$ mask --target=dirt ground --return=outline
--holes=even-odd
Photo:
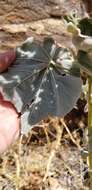
[[[79,100],[78,105],[82,104],[81,108],[80,105],[77,110],[75,109],[69,114],[65,117],[65,122],[60,119],[54,118],[49,118],[39,124],[33,129],[30,132],[27,137],[25,136],[21,137],[7,152],[0,156],[0,190],[89,190],[89,181],[88,168],[87,155],[81,151],[87,148],[87,142],[85,136],[87,136],[87,113],[84,112],[84,108],[86,104],[86,100]],[[69,14],[72,12],[76,13],[79,17],[83,17],[86,13],[86,11],[82,1],[78,0],[32,0],[0,0],[0,52],[4,51],[8,49],[14,48],[22,43],[27,37],[33,36],[37,39],[41,40],[46,36],[50,36],[54,38],[57,42],[63,46],[70,47],[71,45],[71,36],[67,34],[66,27],[63,17],[65,14]]]
[[[65,30],[65,25],[62,19],[63,15],[64,15],[68,13],[76,12],[79,17],[83,16],[84,12],[84,8],[82,2],[81,4],[79,0],[72,0],[68,1],[64,0],[25,0],[22,1],[20,0],[11,1],[13,0],[6,0],[8,1],[1,0],[0,3],[0,47],[1,51],[7,49],[17,46],[19,44],[28,37],[33,36],[37,38],[38,39],[43,39],[45,35],[46,36],[51,36],[60,43],[65,45],[65,43],[69,43],[68,37]]]

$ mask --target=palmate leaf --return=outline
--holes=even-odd
[[[52,38],[44,39],[43,43],[39,42],[35,42],[32,37],[24,42],[21,46],[17,48],[17,58],[14,64],[7,70],[9,71],[0,75],[0,88],[4,94],[5,98],[11,100],[15,105],[18,111],[22,113],[21,119],[22,127],[22,132],[27,132],[31,126],[35,124],[49,115],[56,116],[63,116],[69,112],[72,109],[80,95],[81,89],[81,81],[79,75],[80,75],[79,68],[77,67],[71,54],[66,48],[58,47]]]
[[[80,66],[81,67],[89,74],[87,75],[91,75],[92,77],[92,18],[85,18],[81,20],[80,21],[78,27],[80,28],[81,32],[84,36],[84,43],[83,45],[84,49],[79,50],[78,53],[77,58],[79,62]]]
[[[88,74],[92,76],[92,18],[85,18],[81,20],[80,20],[77,26],[72,23],[73,22],[68,23],[68,25],[67,30],[73,34],[72,41],[72,42],[76,49],[78,53],[77,54],[77,59],[79,63],[80,67],[81,68],[85,70]]]
[[[90,56],[87,52],[80,50],[79,49],[77,56],[77,58],[79,62],[80,66],[88,75],[92,76],[92,56]]]
[[[80,28],[81,32],[83,35],[92,36],[92,18],[84,18],[80,20],[78,26]]]

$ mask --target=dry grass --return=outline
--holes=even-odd
[[[80,151],[80,145],[78,145],[70,131],[67,131],[70,139],[77,145],[70,146],[68,143],[63,142],[65,141],[63,134],[64,128],[66,126],[63,120],[59,120],[55,118],[50,120],[47,124],[46,122],[39,125],[36,130],[32,130],[28,136],[28,137],[21,136],[21,137],[11,149],[1,156],[0,161],[0,190],[57,190],[88,190],[88,186],[84,186],[88,181],[87,176],[84,180],[84,175],[87,174],[87,170],[86,159],[85,161],[81,158]],[[38,131],[38,127],[39,129],[41,131]]]

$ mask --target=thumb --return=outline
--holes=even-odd
[[[12,50],[9,50],[5,52],[1,53],[0,54],[0,73],[1,73],[7,70],[10,65],[15,61],[16,57],[16,52],[13,48]]]

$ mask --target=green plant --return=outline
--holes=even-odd
[[[21,116],[21,124],[22,128],[21,129],[23,133],[27,132],[32,126],[49,115],[56,116],[64,116],[72,109],[81,93],[81,87],[82,83],[80,77],[80,70],[78,65],[72,54],[68,49],[61,47],[56,44],[52,38],[45,38],[42,43],[36,41],[31,37],[24,42],[21,46],[16,49],[17,55],[16,61],[14,63],[8,70],[9,71],[4,73],[0,75],[0,86],[4,95],[6,99],[12,101],[16,107]]]
[[[78,59],[80,63],[87,72],[88,74],[88,82],[89,86],[88,93],[88,133],[89,145],[88,143],[89,151],[88,149],[89,155],[89,165],[90,181],[90,190],[92,189],[92,19],[88,19],[86,18],[82,20],[79,25],[82,33],[83,35],[87,35],[85,39],[86,39],[87,44],[88,45],[84,46],[88,48],[84,50],[86,51],[81,51],[81,49],[78,53]]]
[[[82,83],[80,77],[80,68],[84,69],[84,71],[88,73],[89,87],[89,96],[88,100],[89,110],[88,119],[89,141],[89,157],[90,179],[90,190],[92,189],[92,149],[91,151],[92,143],[92,19],[88,18],[83,19],[76,22],[69,18],[67,19],[68,23],[68,31],[72,33],[72,40],[76,50],[74,53],[69,49],[61,47],[51,38],[46,38],[41,42],[35,41],[32,37],[26,40],[21,46],[16,48],[17,57],[14,63],[8,70],[8,72],[5,72],[0,75],[0,88],[5,98],[13,103],[16,107],[18,112],[20,112],[21,122],[21,129],[22,133],[27,133],[28,130],[35,124],[49,115],[56,116],[64,116],[72,109],[81,93],[81,89]]]
[[[73,33],[73,42],[77,50],[77,57],[78,63],[83,70],[88,74],[88,86],[89,84],[88,93],[88,137],[89,141],[88,146],[89,160],[89,164],[90,182],[90,190],[92,189],[92,19],[90,18],[85,18],[81,20],[80,20],[77,26],[76,26],[72,23],[69,24],[68,29],[69,31]]]

